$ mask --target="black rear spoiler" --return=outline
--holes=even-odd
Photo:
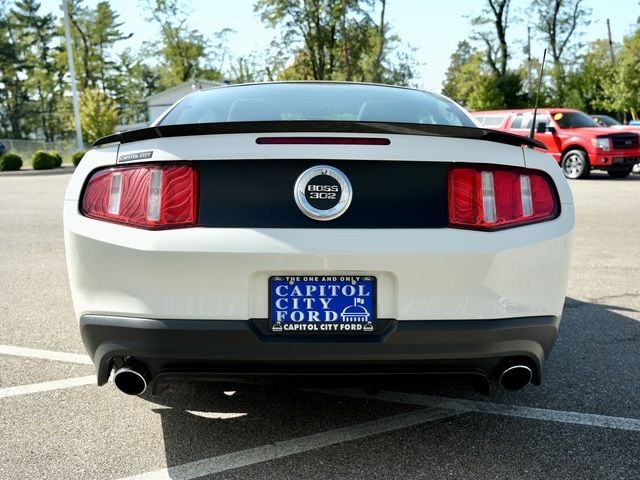
[[[164,125],[133,130],[107,136],[97,140],[93,143],[93,147],[113,143],[126,143],[159,138],[223,134],[248,133],[280,133],[313,132],[375,134],[388,134],[434,136],[481,140],[517,146],[528,146],[546,149],[545,145],[538,141],[525,137],[495,130],[480,128],[424,124],[346,121],[261,121],[257,122],[228,122],[193,124]]]

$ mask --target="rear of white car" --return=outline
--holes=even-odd
[[[183,379],[257,379],[289,377],[393,377],[410,374],[463,373],[486,379],[516,372],[502,383],[507,387],[520,388],[528,370],[534,383],[540,383],[542,365],[556,338],[565,296],[574,217],[571,193],[553,158],[527,148],[484,139],[420,132],[383,123],[371,127],[290,122],[291,127],[265,122],[239,125],[231,131],[214,126],[125,136],[92,149],[84,158],[72,178],[65,197],[65,234],[71,290],[83,340],[97,367],[99,385],[106,383],[113,368],[121,372],[121,389],[138,394],[150,381],[155,386]],[[333,175],[349,184],[351,198],[335,218],[316,218],[297,200],[295,191],[306,172]],[[328,178],[303,184],[315,199],[348,188]],[[354,305],[332,314],[325,308],[333,297]]]

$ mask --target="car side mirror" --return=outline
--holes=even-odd
[[[543,122],[538,122],[536,126],[536,133],[540,133],[540,134],[548,132],[547,131],[547,124]]]

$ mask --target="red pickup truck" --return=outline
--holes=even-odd
[[[576,110],[556,108],[540,108],[536,118],[535,139],[547,145],[548,151],[560,165],[566,177],[572,179],[588,177],[592,169],[605,170],[611,177],[618,178],[626,177],[631,172],[634,165],[640,161],[640,138],[637,133],[618,131],[598,126],[587,114]],[[471,113],[482,127],[528,136],[533,119],[533,109],[519,110],[482,111]]]

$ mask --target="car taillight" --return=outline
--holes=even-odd
[[[449,225],[453,227],[486,230],[492,230],[516,226],[553,219],[559,214],[559,208],[555,188],[547,175],[528,169],[493,166],[470,166],[466,165],[450,168],[448,176],[448,191]]]
[[[81,201],[81,212],[87,217],[124,224],[145,229],[164,229],[194,226],[197,222],[198,182],[197,170],[192,165],[170,165],[147,164],[131,166],[108,168],[94,173],[87,184]]]

